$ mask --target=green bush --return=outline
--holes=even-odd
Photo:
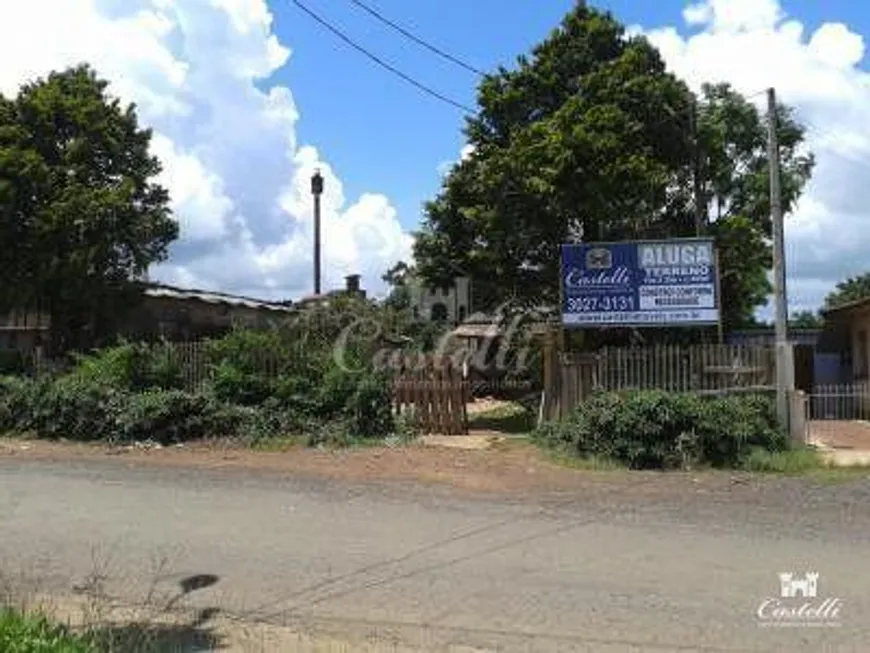
[[[777,425],[770,400],[762,397],[736,397],[705,399],[695,395],[654,391],[619,393],[605,393],[593,396],[564,421],[545,425],[536,431],[535,438],[541,443],[587,458],[599,458],[617,461],[636,469],[670,469],[700,464],[722,467],[739,467],[754,449],[760,448],[768,451],[782,451],[788,447],[788,441]]]
[[[265,400],[274,395],[275,389],[275,382],[263,374],[247,371],[226,361],[218,363],[212,370],[211,388],[215,396],[221,401],[239,405],[252,406],[262,404]]]
[[[340,417],[353,407],[356,403],[356,396],[365,385],[369,377],[364,373],[349,373],[335,367],[328,370],[320,380],[314,416],[326,420],[332,420]]]
[[[388,378],[384,375],[378,374],[367,374],[358,379],[356,388],[346,406],[347,426],[349,433],[352,437],[364,438],[369,437],[383,437],[396,433],[396,424],[392,408],[392,392]]]
[[[74,374],[51,381],[12,381],[5,378],[0,384],[0,431],[33,432],[38,438],[90,441],[125,442],[151,440],[164,444],[177,443],[214,436],[235,436],[246,422],[244,417],[217,402],[213,397],[176,390],[149,390],[137,393],[117,390],[97,381],[84,379]]]
[[[219,415],[218,407],[211,398],[201,394],[193,394],[175,390],[153,390],[126,396],[119,412],[114,415],[115,423],[114,439],[125,442],[151,440],[166,445],[201,439],[212,435]]]
[[[767,397],[749,395],[726,397],[701,403],[696,429],[705,462],[717,467],[732,467],[742,463],[755,448],[770,452],[784,452],[789,446],[789,441],[777,422],[774,404]]]
[[[167,342],[162,342],[151,347],[148,353],[144,378],[145,386],[167,390],[183,390],[185,383],[183,369],[180,358],[171,344]]]
[[[176,390],[183,388],[184,380],[181,362],[173,347],[168,343],[150,344],[125,342],[118,345],[99,350],[86,355],[77,354],[75,365],[70,373],[85,382],[98,384],[117,389],[135,392],[151,389]]]
[[[253,444],[259,442],[295,436],[316,431],[319,425],[307,418],[284,408],[278,401],[273,399],[268,401],[262,406],[249,409],[238,429],[238,435]]]
[[[207,344],[204,357],[210,378],[203,393],[183,392],[185,373],[175,348],[168,344],[125,343],[78,357],[72,371],[48,381],[0,380],[0,431],[33,431],[38,437],[84,441],[126,441],[151,439],[166,444],[213,436],[241,436],[255,440],[308,433],[315,442],[367,437],[384,437],[395,432],[389,378],[372,371],[361,347],[351,347],[354,371],[343,370],[334,360],[330,344],[315,338],[302,348],[277,331],[257,332],[238,330]]]
[[[114,440],[117,432],[117,415],[124,410],[127,393],[108,386],[102,382],[71,375],[51,381],[42,383],[34,390],[28,410],[27,424],[38,436],[49,439],[64,438],[77,441],[87,441]]]
[[[0,614],[0,651],[7,653],[96,653],[96,649],[86,639],[73,635],[65,628],[54,624],[42,615],[24,615],[8,609],[1,609]]]
[[[295,411],[303,415],[314,416],[318,414],[321,387],[320,386],[320,377],[315,375],[289,374],[276,379],[274,387],[274,397],[285,409]]]
[[[0,377],[0,433],[7,432],[23,432],[30,429],[30,422],[31,408],[34,404],[35,397],[39,394],[42,383],[31,379],[20,377]]]
[[[147,345],[142,343],[126,343],[99,350],[86,355],[74,354],[75,364],[70,374],[80,379],[82,383],[101,385],[119,390],[137,391],[148,387],[148,373],[150,353]]]

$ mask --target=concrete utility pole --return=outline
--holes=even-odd
[[[696,236],[701,236],[704,232],[707,220],[706,215],[706,206],[704,206],[702,189],[701,184],[701,152],[700,141],[698,130],[697,103],[693,100],[690,107],[690,126],[692,137],[693,159],[693,188]]]
[[[768,115],[769,129],[768,152],[770,179],[770,197],[773,238],[774,294],[776,353],[776,399],[777,413],[780,423],[787,428],[789,424],[789,408],[790,396],[794,389],[793,353],[788,341],[786,275],[784,225],[781,198],[779,148],[777,136],[776,95],[772,87],[768,92]]]
[[[311,179],[311,190],[314,202],[314,295],[321,295],[321,196],[323,192],[324,184],[323,178],[318,168]]]

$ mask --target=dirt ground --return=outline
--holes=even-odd
[[[163,466],[194,469],[198,468],[331,479],[349,482],[407,482],[419,485],[437,485],[454,490],[514,495],[571,492],[606,492],[618,486],[622,491],[667,492],[688,485],[699,490],[721,488],[745,482],[749,475],[741,473],[675,473],[612,471],[600,471],[567,467],[524,440],[507,438],[496,441],[486,450],[468,450],[449,446],[428,446],[420,443],[394,447],[384,446],[332,450],[297,447],[284,451],[259,451],[218,443],[194,443],[183,446],[155,448],[141,447],[113,447],[104,445],[7,439],[0,439],[0,458],[13,458],[25,461],[111,462],[132,466]]]
[[[810,440],[834,449],[841,449],[861,451],[870,451],[870,422],[855,420],[812,420],[810,424]]]

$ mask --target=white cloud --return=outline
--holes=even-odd
[[[440,176],[444,177],[450,173],[454,166],[469,159],[476,152],[476,146],[472,144],[465,144],[460,150],[459,156],[458,160],[452,161],[444,161],[437,166],[437,170]]]
[[[865,51],[864,38],[837,21],[823,24],[810,34],[796,17],[788,17],[777,0],[706,0],[688,7],[682,15],[689,29],[684,31],[671,27],[642,31],[659,47],[670,68],[697,89],[702,82],[728,81],[747,96],[774,85],[781,100],[796,108],[799,116],[808,126],[808,146],[818,157],[814,176],[794,214],[786,221],[790,303],[793,309],[816,308],[836,282],[849,275],[870,270],[866,254],[870,233],[870,143],[865,126],[870,123],[870,74],[859,66]],[[765,101],[763,94],[754,96],[760,107]]]
[[[274,35],[267,0],[30,0],[4,6],[0,33],[0,93],[14,95],[21,83],[71,65],[86,61],[111,82],[110,92],[137,104],[141,123],[154,129],[152,149],[165,165],[160,181],[169,188],[182,233],[169,262],[155,268],[153,276],[169,282],[283,299],[311,292],[312,266],[310,174],[316,166],[323,170],[327,188],[323,197],[324,277],[326,287],[342,283],[342,275],[359,272],[368,288],[378,290],[381,273],[396,261],[408,257],[411,244],[386,196],[366,193],[348,205],[339,179],[312,147],[300,147],[296,140],[297,109],[289,89],[274,85],[261,91],[262,83],[289,60],[291,52]]]

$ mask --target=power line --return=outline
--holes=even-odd
[[[310,9],[299,0],[292,0],[293,4],[343,41],[362,54],[390,72],[396,75],[423,92],[441,101],[472,115],[476,112],[469,107],[446,96],[413,78],[382,59],[357,43],[346,34]]]
[[[348,0],[352,3],[412,41],[454,64],[480,76],[485,76],[486,73],[454,56],[442,50],[419,37],[400,25],[389,19],[373,8],[359,0]]]

